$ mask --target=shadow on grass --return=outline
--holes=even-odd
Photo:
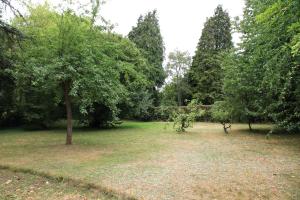
[[[265,128],[263,129],[252,129],[252,131],[251,131],[248,129],[238,129],[235,131],[245,134],[252,134],[261,135],[265,135],[269,133],[270,129]]]
[[[271,135],[276,136],[296,136],[300,137],[300,133],[298,132],[289,132],[283,129],[282,129],[275,127],[272,130],[272,127],[261,127],[259,128],[255,128],[250,131],[250,130],[246,128],[242,129],[238,129],[234,131],[236,131],[243,134],[249,134],[266,136],[271,133],[269,132],[272,131],[271,134]]]
[[[48,127],[32,126],[28,126],[8,127],[0,128],[0,134],[19,134],[34,133],[38,133],[42,134],[45,133],[49,134],[49,132],[54,132],[57,134],[65,134],[66,132],[66,125],[61,122],[60,122]],[[132,130],[139,129],[145,127],[140,123],[144,124],[146,124],[142,122],[126,121],[125,121],[113,127],[103,127],[99,128],[93,127],[87,127],[83,126],[76,122],[73,123],[73,133],[76,134],[84,132],[88,132],[87,133],[91,132],[96,133],[94,132],[100,133],[98,134],[112,132],[120,130]]]

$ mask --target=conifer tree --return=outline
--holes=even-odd
[[[203,28],[201,37],[198,44],[189,74],[190,85],[194,95],[194,97],[201,101],[204,104],[213,104],[217,100],[222,99],[222,72],[220,62],[221,53],[232,48],[231,24],[229,14],[219,5],[216,9],[213,17],[208,18]]]
[[[150,69],[146,75],[148,80],[152,82],[152,88],[150,88],[153,98],[157,101],[157,89],[163,85],[166,75],[163,68],[164,53],[164,49],[163,39],[160,30],[159,23],[156,10],[148,13],[144,16],[140,16],[138,20],[137,25],[132,29],[128,35],[128,38],[135,43],[140,50],[142,54],[147,61]]]

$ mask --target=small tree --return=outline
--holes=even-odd
[[[222,124],[225,133],[228,134],[228,129],[231,128],[231,112],[230,105],[229,107],[225,101],[218,101],[214,103],[211,110],[212,118],[216,121]]]
[[[256,78],[260,75],[257,70],[253,73],[254,68],[248,64],[245,60],[243,55],[236,50],[224,54],[222,64],[222,68],[224,73],[223,86],[223,91],[224,97],[226,102],[230,102],[231,111],[231,115],[236,119],[240,121],[247,122],[249,127],[249,130],[252,131],[252,127],[251,125],[254,121],[256,119],[262,118],[263,116],[261,102],[261,92],[258,88],[260,87],[260,79]],[[229,103],[226,104],[229,105]]]
[[[186,108],[179,108],[178,111],[173,113],[172,120],[174,121],[173,128],[175,128],[177,132],[182,133],[183,131],[184,133],[186,129],[193,126],[193,124],[195,121],[198,114],[197,104],[195,100],[192,100],[188,105]]]

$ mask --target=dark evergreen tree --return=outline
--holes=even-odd
[[[146,75],[148,80],[152,82],[152,87],[150,90],[154,99],[157,105],[157,100],[158,96],[157,89],[163,85],[166,75],[163,68],[164,52],[164,46],[162,36],[160,30],[159,23],[156,10],[148,13],[144,16],[140,16],[138,20],[137,25],[132,29],[128,35],[129,39],[134,42],[148,62],[148,65],[150,65],[150,71]]]
[[[0,126],[4,126],[15,125],[20,121],[20,118],[16,102],[15,93],[15,80],[12,74],[15,64],[14,60],[15,55],[14,52],[17,47],[17,43],[23,38],[23,34],[17,29],[6,22],[3,18],[5,14],[6,9],[12,10],[14,14],[21,15],[18,10],[14,8],[11,4],[9,0],[0,0]]]
[[[233,47],[232,41],[231,30],[231,25],[230,18],[227,12],[222,9],[222,6],[219,5],[216,9],[213,17],[207,19],[207,20],[202,31],[202,34],[198,44],[189,74],[190,85],[194,95],[194,97],[201,101],[204,104],[213,104],[214,101],[222,99],[222,72],[220,63],[221,53]]]
[[[15,100],[14,96],[15,90],[15,81],[11,73],[14,67],[14,64],[12,58],[13,57],[12,53],[12,49],[14,45],[14,41],[10,39],[8,35],[2,30],[0,28],[0,126],[14,125],[15,122],[16,124],[16,117],[17,109]]]

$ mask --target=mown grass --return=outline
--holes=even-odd
[[[74,145],[70,146],[65,146],[65,130],[29,131],[25,131],[21,129],[0,130],[0,163],[16,166],[22,165],[24,167],[50,172],[64,176],[72,175],[74,174],[78,176],[78,170],[83,170],[87,168],[91,169],[93,166],[97,168],[108,167],[111,165],[130,162],[130,161],[140,159],[147,159],[151,154],[160,150],[166,146],[159,141],[165,134],[161,123],[146,123],[128,122],[115,129],[101,130],[91,130],[85,129],[75,130],[73,138]]]
[[[8,129],[0,131],[0,164],[8,168],[30,173],[42,178],[59,177],[53,180],[58,185],[67,183],[60,181],[60,177],[73,185],[73,189],[80,185],[78,193],[65,191],[61,193],[75,195],[84,194],[89,185],[97,191],[107,192],[145,199],[237,199],[294,199],[299,197],[300,179],[300,137],[296,135],[274,135],[268,140],[265,136],[271,125],[254,125],[255,130],[252,134],[247,129],[247,125],[241,124],[235,124],[229,135],[223,133],[221,125],[210,123],[198,123],[185,134],[176,134],[171,125],[159,122],[125,122],[119,128],[103,130],[83,129],[74,129],[74,145],[65,147],[65,129],[58,129],[39,131],[25,131],[21,129]],[[97,199],[94,195],[87,199]],[[39,199],[37,194],[33,199]]]

